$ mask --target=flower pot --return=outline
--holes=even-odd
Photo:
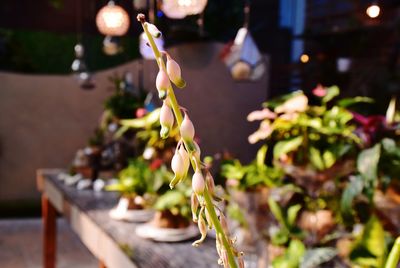
[[[154,216],[151,222],[155,227],[162,228],[177,229],[184,228],[188,227],[190,223],[188,219],[180,215],[176,215],[172,214],[169,210],[165,210],[163,211],[157,211]]]
[[[150,220],[154,216],[154,211],[149,209],[144,209],[144,200],[142,197],[138,196],[134,198],[132,197],[124,197],[124,196],[120,198],[118,203],[116,207],[110,210],[109,215],[112,219],[133,222],[145,222]]]
[[[153,219],[149,222],[145,224],[141,225],[136,228],[136,234],[140,237],[162,242],[175,242],[184,241],[190,239],[199,235],[199,231],[196,225],[191,224],[189,220],[184,217],[180,215],[176,215],[172,214],[168,209],[164,211],[159,211],[155,213]]]

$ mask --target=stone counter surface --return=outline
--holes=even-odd
[[[116,193],[108,192],[95,192],[91,190],[78,190],[73,187],[67,186],[61,181],[57,179],[58,172],[43,171],[42,174],[42,183],[48,187],[60,192],[63,198],[63,206],[64,216],[67,217],[72,225],[79,225],[82,220],[78,218],[74,220],[68,211],[68,206],[75,206],[83,215],[87,215],[94,223],[98,227],[107,235],[118,248],[125,252],[137,267],[166,268],[194,267],[198,268],[205,267],[219,267],[217,263],[217,256],[214,239],[208,239],[196,249],[191,244],[195,239],[188,241],[173,243],[156,242],[138,237],[135,232],[137,224],[113,220],[108,215],[110,209],[117,204],[118,196]],[[85,244],[85,236],[91,237],[90,239],[95,239],[99,235],[89,236],[92,228],[78,235]],[[89,246],[89,250],[97,257],[100,258],[103,256],[96,256],[100,252],[95,252]]]

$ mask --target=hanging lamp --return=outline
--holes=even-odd
[[[100,9],[96,16],[96,24],[99,32],[106,36],[103,42],[103,50],[105,54],[110,55],[115,55],[122,51],[120,43],[119,37],[125,35],[129,29],[130,21],[128,13],[120,6],[116,4],[112,0],[107,3],[107,5]]]
[[[203,12],[207,4],[207,0],[163,0],[162,3],[161,8],[165,15],[168,17],[172,19],[182,19],[190,15],[195,15],[199,14]]]

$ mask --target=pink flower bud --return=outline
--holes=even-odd
[[[146,25],[149,32],[153,37],[158,38],[162,36],[161,31],[159,31],[157,27],[153,24],[146,22],[145,25]]]
[[[161,99],[165,99],[167,96],[166,92],[171,85],[168,76],[164,70],[159,70],[159,71],[156,78],[156,87],[159,93],[160,100]]]
[[[164,126],[170,128],[173,126],[174,122],[174,116],[171,108],[167,105],[165,101],[164,100],[160,113],[160,122],[161,126]]]
[[[181,137],[185,140],[189,140],[189,141],[193,140],[195,134],[195,130],[192,122],[187,114],[185,114],[184,118],[180,127],[180,131]]]
[[[174,60],[168,56],[167,57],[166,68],[170,79],[177,87],[181,88],[185,87],[186,83],[182,78],[181,75],[181,69],[178,63]]]
[[[197,194],[203,194],[205,187],[205,183],[204,178],[200,170],[197,170],[194,174],[192,178],[192,187],[193,191]]]
[[[176,176],[177,177],[182,178],[185,172],[184,168],[184,164],[182,159],[179,153],[177,152],[176,152],[173,157],[171,163],[171,167]]]

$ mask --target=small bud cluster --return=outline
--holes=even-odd
[[[215,228],[217,237],[216,242],[217,251],[220,257],[218,263],[227,267],[244,267],[242,254],[236,250],[234,245],[235,241],[229,237],[230,235],[225,217],[217,206],[217,201],[222,199],[216,196],[215,191],[214,179],[208,169],[204,167],[200,160],[200,146],[194,141],[195,133],[195,128],[186,111],[183,118],[173,92],[172,84],[180,88],[185,87],[186,83],[182,78],[180,65],[166,52],[160,52],[154,45],[152,38],[158,38],[162,35],[155,25],[145,22],[144,15],[139,14],[138,19],[141,23],[156,57],[159,69],[156,79],[156,87],[158,91],[159,97],[163,102],[160,115],[160,121],[161,127],[160,136],[165,139],[169,136],[170,131],[173,127],[175,122],[175,117],[178,125],[181,138],[176,148],[171,163],[171,168],[174,173],[174,177],[170,183],[171,189],[187,177],[190,164],[192,163],[195,172],[192,177],[192,183],[191,208],[193,221],[197,223],[201,234],[201,238],[192,244],[196,246],[203,242],[206,237],[208,229]],[[166,55],[166,63],[164,65],[163,56]],[[237,257],[237,265],[234,258]]]

